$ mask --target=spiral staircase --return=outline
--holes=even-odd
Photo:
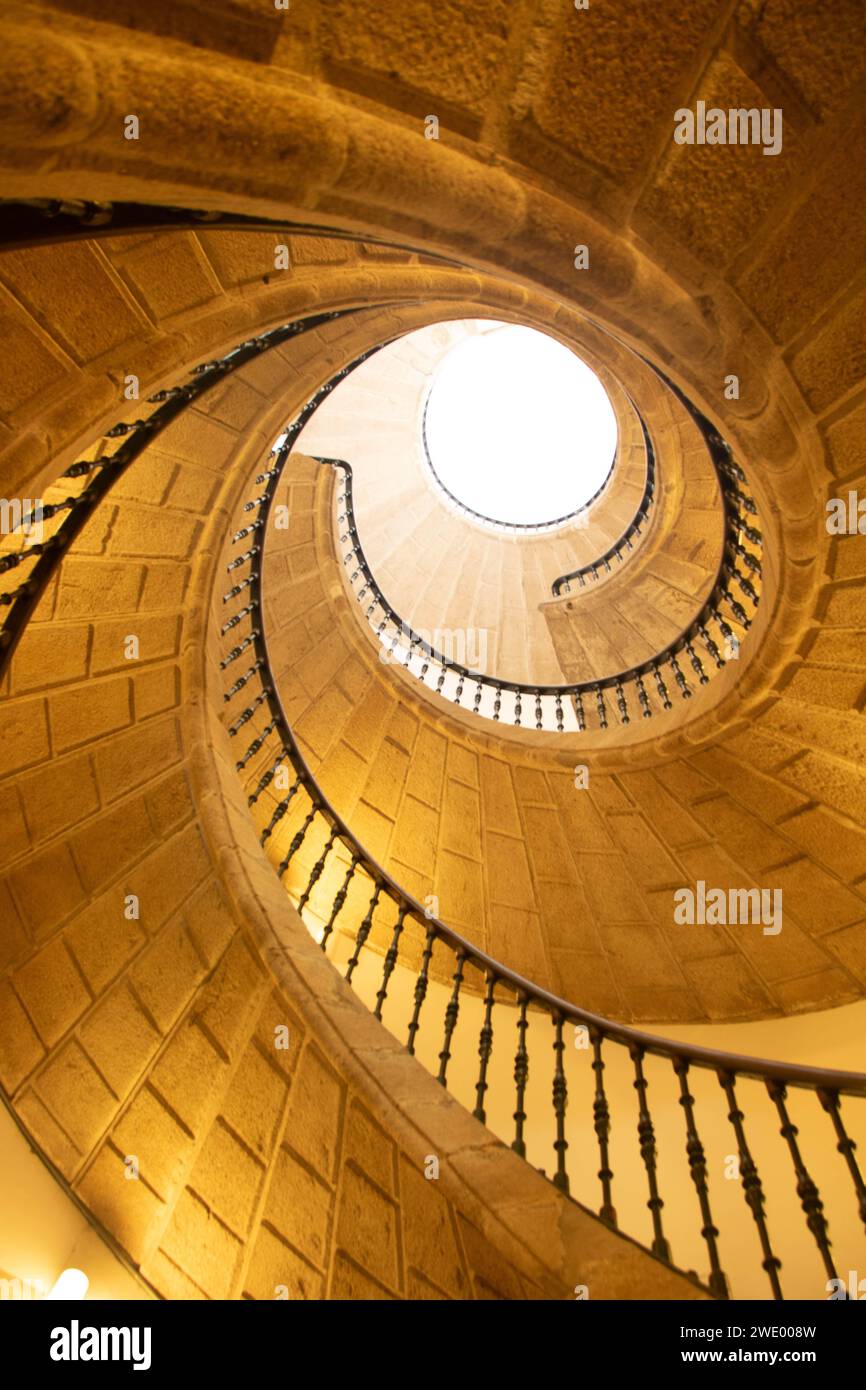
[[[132,1298],[820,1299],[862,1261],[866,1074],[862,1068],[866,931],[862,753],[862,537],[827,533],[824,502],[862,479],[861,272],[828,257],[793,299],[772,267],[813,253],[817,207],[851,208],[856,159],[815,161],[843,131],[856,152],[864,111],[823,34],[741,5],[691,46],[673,8],[653,36],[626,12],[614,22],[689,93],[698,79],[787,95],[794,131],[776,172],[752,188],[747,160],[715,166],[648,150],[641,184],[627,143],[609,146],[577,89],[556,93],[557,75],[593,69],[566,16],[521,8],[504,44],[514,103],[429,67],[415,39],[379,69],[390,40],[368,17],[326,9],[312,28],[231,5],[102,17],[75,5],[5,6],[1,284],[9,349],[0,379],[2,492],[22,505],[0,539],[3,823],[0,1074],[7,1114],[92,1232],[108,1287],[121,1269]],[[542,526],[504,525],[461,504],[435,477],[424,421],[440,364],[464,339],[516,322],[555,337],[596,371],[616,412],[619,445],[609,476],[590,501]],[[704,884],[750,901],[781,893],[782,923],[677,920],[674,895]],[[580,169],[556,125],[563,102],[597,146]],[[442,135],[426,141],[411,92],[440,93]],[[695,221],[684,188],[730,219],[721,230]],[[441,634],[489,637],[456,653]],[[117,133],[130,111],[141,121],[135,144]],[[583,33],[605,50],[603,14]],[[591,271],[570,268],[586,242]]]

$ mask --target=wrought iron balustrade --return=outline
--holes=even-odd
[[[384,597],[363,556],[352,509],[351,474],[345,461],[329,461],[346,470],[345,504],[351,580],[364,578],[357,591],[386,652],[443,698],[471,712],[520,727],[561,732],[605,730],[660,715],[693,695],[693,685],[703,686],[738,653],[760,599],[761,535],[755,523],[757,510],[742,472],[710,424],[660,371],[659,377],[678,394],[704,430],[722,488],[726,519],[725,549],[713,590],[695,619],[652,659],[607,677],[558,686],[501,680],[456,661],[416,635]],[[186,382],[152,395],[139,419],[119,422],[107,432],[94,458],[77,460],[46,492],[38,515],[23,516],[18,534],[0,539],[0,573],[15,571],[16,585],[0,593],[0,607],[7,610],[0,628],[0,676],[62,557],[114,483],[150,441],[198,397],[255,355],[315,326],[367,306],[358,306],[325,314],[310,314],[242,343],[217,361],[203,363]],[[15,243],[109,229],[129,231],[202,223],[227,228],[238,225],[233,216],[122,204],[67,203],[49,199],[8,206]],[[303,410],[305,422],[352,367],[328,381]],[[28,544],[33,522],[49,533]],[[651,494],[654,468],[648,469],[647,486]],[[313,235],[318,228],[296,228]]]
[[[336,497],[336,536],[347,582],[381,647],[382,660],[402,667],[436,695],[466,711],[500,722],[543,731],[579,733],[625,727],[634,720],[662,716],[710,682],[739,652],[760,603],[761,534],[756,525],[757,509],[744,473],[711,423],[686,401],[700,425],[718,478],[724,515],[723,550],[711,592],[685,629],[651,658],[609,676],[561,685],[545,685],[502,679],[454,659],[453,655],[435,646],[406,622],[383,592],[364,553],[355,515],[352,466],[344,459],[318,459],[342,473],[343,484]],[[656,467],[649,434],[645,434],[650,462],[646,496],[651,499]],[[646,514],[639,508],[634,525]]]
[[[814,1256],[817,1287],[826,1278],[845,1283],[835,1261],[825,1206],[794,1118],[793,1101],[803,1098],[826,1123],[822,1159],[835,1163],[831,1195],[847,1194],[851,1219],[866,1227],[866,1190],[851,1126],[866,1097],[866,1074],[778,1064],[667,1039],[608,1020],[543,990],[482,951],[406,892],[370,855],[321,790],[299,749],[274,681],[261,616],[262,558],[274,488],[301,427],[351,366],[323,385],[290,427],[272,465],[256,479],[257,494],[246,502],[233,537],[220,666],[227,731],[238,747],[236,764],[263,842],[297,909],[333,960],[340,959],[344,976],[357,989],[374,976],[371,1010],[420,1058],[431,1038],[437,1080],[447,1089],[467,1073],[466,1053],[473,1057],[471,1111],[480,1122],[493,1125],[519,1156],[535,1161],[538,1131],[546,1127],[553,1181],[564,1194],[579,1196],[612,1228],[625,1230],[615,1203],[623,1204],[625,1185],[613,1166],[614,1140],[629,1128],[644,1179],[650,1234],[645,1243],[658,1259],[675,1266],[680,1235],[666,1230],[665,1213],[672,1185],[660,1156],[653,1114],[660,1066],[679,1092],[682,1151],[692,1191],[696,1232],[705,1252],[704,1284],[719,1299],[730,1293],[720,1254],[726,1237],[714,1212],[713,1189],[703,1132],[708,1113],[695,1081],[708,1077],[718,1083],[712,1121],[728,1124],[748,1221],[754,1225],[754,1256],[774,1299],[784,1296],[785,1275],[768,1209],[776,1188],[761,1181],[753,1129],[741,1096],[747,1085],[763,1088],[771,1124],[778,1125],[788,1162],[786,1177],[802,1211],[801,1237]],[[203,363],[184,383],[154,394],[139,419],[117,422],[93,454],[72,464],[46,496],[40,522],[49,533],[37,542],[6,537],[0,568],[18,581],[0,600],[7,611],[0,635],[0,672],[5,670],[44,590],[73,542],[116,481],[159,433],[209,388],[259,353],[356,308],[309,315],[242,343],[218,361]],[[683,699],[688,694],[675,661],[697,631],[718,666],[709,624],[716,623],[722,637],[744,631],[760,595],[738,564],[757,576],[761,538],[745,479],[722,440],[708,436],[720,472],[726,508],[726,552],[704,620],[646,668],[565,692],[573,710],[579,711],[584,688],[600,697],[613,689],[621,719],[626,679],[637,691],[644,718],[652,713],[642,678],[652,673],[663,707],[669,707],[662,668],[671,669]],[[580,1055],[591,1072],[591,1101],[578,1113],[573,1062],[566,1061],[567,1029],[582,1030],[589,1045]],[[632,1073],[638,1121],[613,1111],[607,1074],[617,1061]],[[531,1078],[545,1068],[552,1082],[545,1116],[533,1112]],[[591,1145],[598,1159],[594,1198],[577,1170],[588,1162]],[[470,1039],[463,1028],[469,1005],[480,998],[480,1030]],[[526,688],[500,682],[494,689],[519,708]],[[445,975],[452,984],[439,1017],[430,1013]],[[529,689],[565,708],[563,690]],[[506,1080],[495,1064],[504,1055],[509,1068]],[[497,1121],[505,1112],[513,1121],[507,1132]],[[285,791],[279,774],[291,772]]]
[[[765,1100],[758,1137],[777,1120],[789,1165],[785,1178],[802,1211],[796,1270],[812,1249],[816,1298],[832,1280],[846,1281],[835,1261],[824,1200],[807,1163],[792,1115],[792,1096],[806,1097],[825,1126],[820,1160],[836,1163],[832,1198],[847,1180],[849,1216],[866,1227],[866,1191],[849,1119],[866,1096],[866,1074],[775,1063],[660,1037],[589,1012],[526,980],[448,926],[398,884],[367,851],[322,791],[298,746],[273,679],[266,633],[243,593],[236,596],[248,635],[223,657],[226,722],[230,737],[238,739],[237,769],[266,850],[298,911],[325,951],[379,1019],[449,1088],[457,1078],[473,1114],[523,1158],[538,1159],[538,1130],[546,1128],[552,1181],[565,1195],[578,1197],[607,1224],[641,1242],[656,1258],[675,1269],[684,1231],[666,1228],[666,1201],[685,1202],[681,1177],[690,1183],[694,1242],[700,1240],[706,1263],[702,1274],[687,1271],[718,1300],[732,1296],[721,1252],[743,1242],[753,1222],[755,1267],[763,1272],[770,1297],[785,1297],[779,1239],[791,1246],[790,1222],[771,1228],[767,1204],[778,1199],[778,1173],[767,1190],[755,1156],[754,1091],[744,1108],[743,1089],[756,1083]],[[743,1200],[743,1220],[729,1236],[720,1228],[702,1128],[727,1126]],[[666,1083],[675,1090],[680,1117],[681,1168],[673,1179],[661,1161],[653,1109]],[[286,438],[270,467],[255,480],[262,489],[251,502],[265,534],[276,483],[291,453]],[[637,1115],[615,1113],[605,1072],[626,1066],[632,1073]],[[634,1198],[635,1168],[644,1175],[648,1233],[622,1226],[616,1207]],[[230,576],[247,565],[254,612],[261,603],[262,546],[227,563]],[[551,1082],[547,1118],[530,1113],[530,1077],[546,1068]],[[576,1062],[566,1060],[566,1040],[581,1035],[583,1112],[573,1108]],[[633,1136],[635,1164],[618,1183],[612,1153],[628,1129]],[[477,1034],[459,1029],[469,1004],[479,1011]],[[594,1181],[585,1171],[592,1145],[599,1163]],[[492,1069],[504,1048],[510,1073]],[[704,1095],[706,1076],[719,1085]],[[575,1157],[583,1174],[575,1187]]]
[[[0,628],[0,676],[3,675],[39,601],[63,557],[111,489],[145,448],[189,406],[229,375],[260,354],[327,323],[362,311],[368,306],[355,306],[323,313],[310,313],[241,343],[220,358],[198,365],[184,382],[151,395],[134,421],[120,421],[107,430],[93,457],[77,460],[46,490],[44,498],[30,503],[9,533],[0,537],[0,576],[11,572],[16,581],[13,587],[0,591],[0,610],[6,610]],[[315,410],[357,362],[335,375],[313,396],[299,416],[292,434],[293,439]],[[250,524],[244,534],[253,534],[257,524]],[[364,358],[379,350],[382,344],[377,344]],[[39,540],[29,539],[38,528]]]
[[[612,572],[612,561],[622,565],[625,554],[633,551],[635,541],[641,536],[648,521],[655,494],[656,478],[655,452],[652,440],[642,415],[636,411],[642,430],[647,463],[644,489],[634,516],[617,541],[596,559],[555,579],[552,585],[553,597],[571,593],[575,582],[579,588],[584,588],[590,582],[597,581],[604,575]]]
[[[379,981],[369,1000],[372,1011],[420,1057],[435,1031],[433,1072],[445,1088],[466,1071],[464,1018],[480,996],[480,1030],[469,1045],[477,1060],[471,1108],[482,1123],[510,1110],[514,1128],[499,1135],[522,1157],[535,1158],[533,1133],[542,1122],[530,1099],[530,1076],[547,1065],[551,1076],[549,1127],[552,1179],[565,1194],[575,1190],[574,1158],[585,1160],[590,1139],[598,1150],[599,1201],[578,1193],[609,1225],[621,1229],[611,1140],[627,1122],[612,1112],[604,1074],[617,1057],[632,1067],[638,1119],[631,1126],[644,1176],[652,1233],[646,1244],[659,1259],[675,1265],[676,1247],[664,1225],[666,1187],[650,1105],[659,1085],[649,1066],[667,1066],[679,1087],[685,1158],[707,1262],[706,1286],[718,1298],[728,1294],[698,1117],[695,1077],[712,1074],[732,1134],[746,1206],[756,1228],[759,1261],[773,1297],[783,1297],[783,1275],[739,1088],[756,1080],[764,1087],[790,1158],[791,1180],[804,1214],[804,1229],[826,1278],[838,1278],[822,1196],[806,1162],[791,1111],[791,1095],[806,1094],[826,1117],[828,1141],[839,1158],[839,1179],[850,1182],[852,1208],[866,1224],[866,1194],[850,1123],[851,1102],[866,1097],[866,1075],[768,1063],[680,1043],[612,1022],[543,990],[477,948],[402,889],[365,849],[319,788],[292,734],[273,678],[261,618],[261,566],[274,487],[304,423],[360,358],[321,387],[286,432],[281,447],[239,515],[224,607],[223,697],[229,736],[238,741],[237,767],[266,848],[297,907],[333,958],[343,942],[342,971],[358,987],[373,967]],[[6,664],[52,572],[112,484],[156,435],[205,391],[253,356],[348,310],[304,318],[240,345],[218,362],[205,363],[181,386],[154,395],[152,412],[107,431],[106,439],[122,441],[109,455],[108,445],[68,468],[65,478],[85,481],[45,518],[59,524],[46,541],[2,554],[4,571],[24,569],[24,581],[4,598],[9,612],[1,658]],[[575,1116],[573,1063],[565,1057],[567,1029],[585,1029],[594,1098],[582,1117]],[[720,460],[740,494],[735,503],[749,511],[741,477],[719,441]],[[506,1099],[496,1063],[505,1045],[513,1072]],[[452,984],[440,1018],[430,1013],[444,973]],[[394,1014],[398,981],[411,986],[402,1020]],[[387,914],[389,939],[383,951],[379,933]],[[283,790],[277,773],[290,769],[290,784]],[[542,1038],[546,1062],[533,1039]],[[503,1044],[503,1026],[514,1034]]]

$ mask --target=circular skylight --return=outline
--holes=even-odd
[[[429,461],[441,485],[465,507],[501,524],[545,524],[566,516],[584,505],[604,483],[614,459],[617,435],[615,415],[603,385],[588,366],[556,340],[529,327],[485,324],[483,331],[462,341],[444,358],[435,375],[427,406],[425,429]]]

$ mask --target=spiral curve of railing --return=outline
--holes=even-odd
[[[670,1065],[677,1080],[683,1117],[683,1139],[709,1271],[704,1286],[718,1299],[730,1292],[719,1254],[719,1230],[713,1218],[705,1152],[698,1129],[690,1078],[698,1071],[716,1075],[734,1140],[744,1201],[754,1223],[760,1263],[775,1299],[783,1298],[781,1267],[768,1222],[766,1195],[750,1145],[736,1086],[742,1081],[760,1081],[779,1122],[808,1236],[827,1279],[838,1279],[824,1204],[806,1163],[789,1108],[789,1091],[806,1092],[827,1116],[827,1137],[839,1156],[839,1177],[847,1176],[859,1221],[866,1227],[866,1189],[847,1122],[847,1102],[866,1098],[866,1074],[770,1062],[666,1039],[601,1017],[554,995],[516,974],[445,924],[397,884],[361,844],[321,790],[300,751],[273,679],[261,609],[262,554],[273,493],[298,435],[320,402],[369,352],[330,378],[287,429],[280,449],[255,482],[265,490],[243,504],[244,522],[233,535],[233,545],[255,535],[258,540],[227,566],[233,577],[246,565],[246,575],[224,599],[237,605],[221,628],[234,644],[221,661],[229,736],[253,735],[236,762],[252,813],[264,821],[259,838],[271,851],[294,830],[275,866],[283,881],[318,834],[321,846],[314,863],[294,886],[295,905],[303,920],[333,856],[348,865],[324,920],[320,945],[327,952],[338,921],[354,945],[343,975],[350,984],[371,941],[375,915],[389,905],[394,916],[373,1012],[381,1020],[397,968],[415,980],[405,1046],[414,1054],[431,979],[434,951],[450,962],[453,985],[442,1023],[437,1080],[446,1088],[467,969],[484,981],[482,1029],[477,1043],[478,1067],[473,1115],[487,1122],[496,1011],[508,1008],[515,1026],[513,1138],[504,1137],[518,1155],[526,1157],[526,1097],[531,1058],[526,1033],[540,1015],[549,1022],[554,1056],[550,1115],[555,1186],[570,1194],[567,1078],[563,1060],[566,1025],[585,1030],[595,1085],[591,1116],[580,1127],[581,1146],[592,1129],[598,1149],[599,1216],[611,1229],[618,1229],[610,1155],[611,1113],[603,1077],[611,1047],[622,1049],[632,1064],[639,1116],[636,1131],[652,1223],[651,1254],[676,1269],[664,1225],[664,1205],[644,1061],[651,1057]],[[58,522],[48,539],[1,555],[0,573],[25,567],[23,581],[0,598],[8,612],[0,636],[0,668],[6,667],[42,593],[68,548],[115,482],[153,438],[200,394],[257,354],[357,308],[306,316],[243,343],[217,361],[202,364],[184,384],[154,394],[150,416],[109,428],[106,437],[123,441],[113,452],[75,463],[63,473],[61,493],[73,479],[86,479],[80,491],[46,504],[40,520]],[[753,513],[743,474],[715,431],[706,436],[725,487],[728,546],[740,556],[743,536],[756,545],[738,508]],[[371,891],[365,912],[356,911],[349,900],[358,879]],[[719,592],[728,598],[736,563],[729,559],[720,566]],[[277,772],[288,765],[295,775],[284,797],[276,798]],[[413,927],[424,942],[420,957],[403,949]],[[247,652],[252,662],[246,670],[236,665]]]
[[[646,1181],[652,1225],[651,1254],[676,1269],[666,1231],[645,1059],[663,1059],[676,1075],[683,1118],[683,1139],[709,1271],[703,1280],[689,1273],[719,1300],[730,1296],[729,1283],[719,1257],[719,1231],[712,1214],[705,1150],[700,1137],[690,1078],[696,1070],[715,1074],[734,1143],[745,1204],[754,1221],[760,1259],[773,1299],[784,1298],[779,1260],[766,1213],[766,1194],[749,1142],[736,1084],[744,1080],[759,1080],[781,1125],[806,1226],[827,1279],[838,1279],[822,1199],[806,1165],[789,1110],[789,1089],[810,1093],[828,1118],[827,1136],[841,1157],[840,1174],[847,1171],[859,1220],[866,1226],[866,1189],[842,1109],[842,1098],[866,1099],[866,1074],[771,1062],[671,1040],[600,1017],[542,989],[494,959],[436,917],[393,879],[364,847],[322,791],[298,747],[273,678],[266,633],[255,615],[247,637],[223,657],[224,672],[249,652],[251,666],[223,690],[232,738],[259,719],[265,722],[236,760],[249,805],[260,826],[260,839],[286,886],[305,854],[313,861],[294,878],[289,894],[305,920],[332,870],[339,867],[338,886],[317,903],[320,945],[327,954],[339,931],[348,935],[352,950],[342,972],[351,985],[364,957],[372,952],[382,965],[372,1013],[381,1021],[396,970],[410,972],[413,1002],[402,1033],[408,1051],[415,1054],[431,982],[434,953],[445,957],[453,984],[441,1024],[436,1079],[447,1087],[467,970],[483,981],[483,1021],[478,1040],[474,1117],[487,1123],[496,1009],[510,1011],[515,1028],[513,1136],[500,1135],[520,1157],[526,1157],[526,1097],[530,1063],[527,1034],[535,1014],[544,1014],[550,1024],[554,1057],[551,1111],[552,1182],[567,1196],[572,1192],[567,1153],[574,1141],[567,1128],[568,1086],[563,1058],[566,1026],[584,1030],[596,1083],[591,1117],[582,1128],[582,1144],[590,1127],[598,1145],[599,1218],[618,1230],[610,1152],[612,1118],[604,1078],[609,1048],[621,1048],[633,1065],[638,1104],[637,1140]],[[271,503],[299,430],[290,425],[269,467],[255,479],[266,490],[251,502],[265,531]],[[243,616],[261,613],[262,547],[249,560],[249,598]],[[373,929],[387,906],[392,918],[387,949],[374,951]],[[280,771],[291,780],[280,798],[273,788]],[[362,885],[360,903],[351,902],[352,891]],[[414,926],[413,950],[403,951]],[[248,531],[241,527],[234,541],[245,540]]]
[[[651,437],[643,417],[631,401],[640,422],[643,436],[647,463],[645,485],[634,516],[620,536],[601,556],[584,565],[557,577],[551,587],[553,597],[572,593],[572,583],[576,580],[580,588],[584,588],[588,582],[599,580],[603,574],[612,572],[611,560],[622,564],[626,553],[634,549],[634,541],[639,538],[648,519],[655,495],[656,477],[655,452]]]
[[[526,723],[538,731],[579,732],[629,725],[637,710],[644,721],[672,710],[675,699],[690,700],[695,682],[701,688],[740,654],[741,644],[751,626],[760,601],[761,533],[754,524],[758,508],[747,486],[746,475],[711,422],[683,397],[701,430],[718,479],[725,520],[724,545],[712,588],[696,615],[673,641],[647,660],[608,676],[557,685],[512,681],[462,663],[417,633],[385,596],[365,556],[355,516],[351,465],[346,459],[318,459],[343,473],[343,490],[337,494],[336,534],[348,585],[363,610],[363,617],[381,644],[381,660],[400,665],[433,693],[469,712],[521,727]],[[630,528],[640,529],[651,505],[656,473],[654,449],[645,422],[641,419],[648,456],[647,485],[635,518],[616,546],[630,548]],[[685,674],[678,658],[687,656],[692,675]],[[731,590],[735,583],[740,591],[739,599]]]

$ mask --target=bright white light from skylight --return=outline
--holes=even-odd
[[[436,372],[428,404],[426,426],[430,462],[444,487],[467,507],[497,521],[507,523],[546,523],[571,513],[588,501],[603,483],[613,462],[617,436],[615,414],[602,384],[590,368],[559,342],[536,330],[516,325],[497,325],[462,342],[445,357]]]

